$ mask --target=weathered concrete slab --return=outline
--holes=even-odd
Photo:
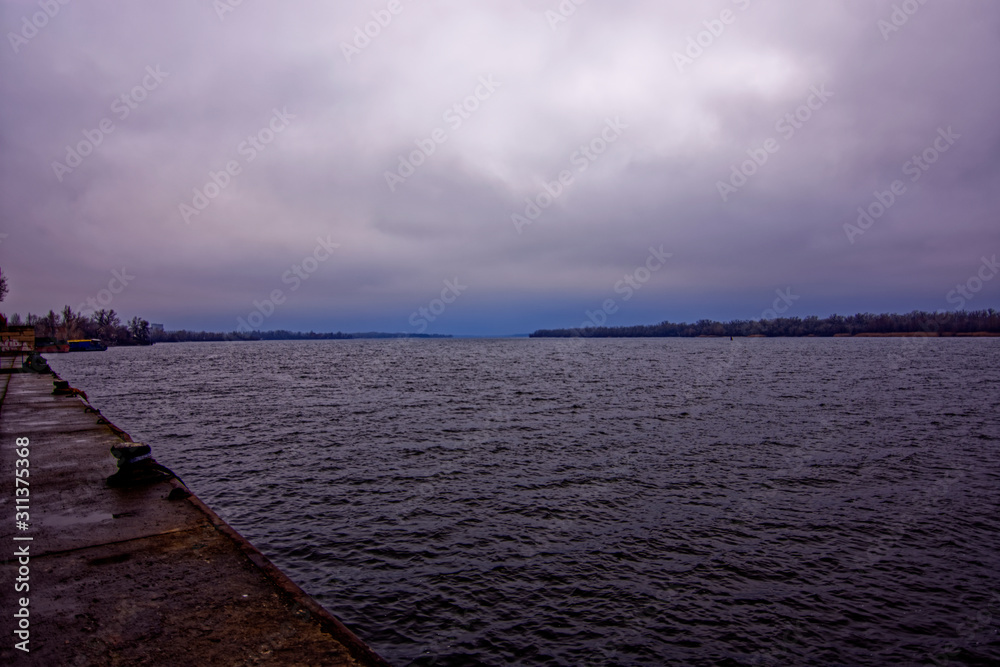
[[[167,500],[177,482],[161,482],[135,489],[109,489],[104,480],[117,470],[110,446],[121,441],[79,398],[52,396],[52,376],[17,374],[0,376],[0,549],[0,566],[5,584],[0,600],[0,663],[9,664],[70,665],[386,665],[366,645],[304,593],[196,497]],[[29,438],[28,497],[27,509],[17,506],[15,479],[17,438]],[[20,597],[29,598],[29,654],[15,648]],[[15,553],[28,547],[28,591],[15,593],[14,583],[21,566]],[[14,519],[16,511],[28,512],[27,530],[19,529]]]

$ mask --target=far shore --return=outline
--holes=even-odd
[[[1000,336],[1000,332],[991,332],[982,331],[978,332],[953,333],[949,332],[913,332],[879,333],[841,334],[835,334],[834,337],[996,337]]]
[[[865,333],[855,334],[839,333],[832,336],[818,336],[814,334],[800,335],[767,336],[762,334],[753,334],[745,336],[736,335],[732,336],[724,335],[700,335],[695,338],[825,338],[892,337],[1000,337],[1000,332],[982,332],[965,332],[961,333],[943,332],[904,332],[882,333]]]

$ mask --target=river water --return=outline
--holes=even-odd
[[[188,343],[47,356],[54,369],[175,472],[212,508],[394,665],[792,665],[997,664],[1000,659],[1000,339],[553,339]]]

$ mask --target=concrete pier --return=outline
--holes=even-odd
[[[133,488],[109,488],[105,480],[118,469],[109,449],[123,439],[77,396],[53,396],[53,375],[0,374],[0,583],[0,664],[54,665],[388,665],[379,656],[285,576],[260,553],[193,495],[185,497],[175,479]],[[26,477],[17,478],[15,470],[29,470]],[[18,445],[18,438],[28,438],[26,447]]]

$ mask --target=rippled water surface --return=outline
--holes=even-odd
[[[394,665],[764,665],[997,664],[1000,659],[1000,377],[1000,339],[764,339],[568,340],[564,339],[281,342],[178,344],[48,356],[53,367],[137,440],[150,443],[158,460],[174,469],[206,502]]]

